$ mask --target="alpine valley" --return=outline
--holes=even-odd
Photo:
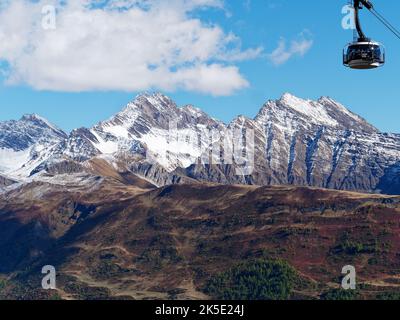
[[[0,122],[0,299],[209,299],[251,299],[257,290],[244,290],[242,285],[251,279],[250,288],[263,287],[255,298],[288,299],[382,298],[400,297],[400,195],[400,155],[400,134],[383,133],[333,99],[326,97],[311,102],[285,93],[279,100],[266,102],[253,120],[240,115],[229,124],[218,121],[191,105],[179,107],[167,96],[157,93],[139,95],[119,113],[91,128],[79,128],[68,134],[38,115],[25,115],[19,120]],[[237,163],[204,163],[205,151],[210,144],[221,143],[213,140],[210,132],[226,132],[230,129],[254,132],[252,174],[238,174],[242,169]],[[345,294],[339,290],[342,267],[349,264],[357,267],[358,291]],[[57,269],[57,290],[41,290],[41,267],[52,264]],[[196,137],[196,142],[191,148],[170,141],[171,122],[187,136]],[[279,284],[270,290],[267,283]]]

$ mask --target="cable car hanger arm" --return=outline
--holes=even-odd
[[[372,3],[367,0],[354,0],[355,23],[359,37],[359,41],[369,41],[369,39],[364,33],[361,26],[359,15],[359,10],[363,8],[363,6],[367,8],[368,10],[372,10],[374,8],[373,7]]]
[[[364,7],[368,9],[375,17],[391,31],[396,37],[400,39],[400,31],[395,28],[390,22],[379,13],[375,10],[374,5],[368,0],[354,0],[355,18],[355,22],[357,31],[360,39],[358,40],[368,40],[368,39],[365,35],[361,27],[361,25],[359,17],[359,10],[363,8]]]

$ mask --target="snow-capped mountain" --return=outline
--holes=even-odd
[[[150,180],[158,185],[162,185],[181,181],[183,177],[177,177],[173,171],[182,168],[186,168],[195,163],[197,158],[201,156],[201,152],[209,143],[207,134],[210,129],[221,130],[225,127],[223,123],[211,118],[199,109],[192,106],[187,106],[180,108],[169,98],[161,94],[144,94],[139,96],[121,111],[108,120],[101,122],[89,129],[83,128],[73,131],[68,139],[63,142],[57,152],[57,156],[46,162],[47,171],[57,165],[57,159],[70,159],[77,161],[90,168],[90,160],[96,157],[107,161],[119,170],[127,170],[135,173]],[[187,135],[200,139],[191,145],[183,144],[178,140],[171,142],[171,132],[179,130],[179,133],[186,129]],[[61,170],[71,172],[71,162]]]
[[[329,98],[323,97],[317,101],[303,100],[286,93],[279,101],[268,101],[261,110],[255,121],[265,129],[266,148],[265,152],[266,170],[271,173],[272,183],[284,183],[350,190],[377,191],[381,179],[389,167],[396,166],[400,155],[400,136],[381,133],[363,119],[347,110],[344,106]]]
[[[47,176],[85,171],[97,174],[104,174],[104,166],[99,166],[97,161],[102,160],[117,172],[132,172],[158,185],[174,183],[200,181],[267,185],[276,184],[291,184],[373,192],[400,193],[400,135],[382,133],[360,117],[354,114],[341,104],[328,97],[322,97],[318,101],[304,100],[287,93],[278,100],[267,102],[254,119],[240,116],[227,125],[213,118],[191,105],[180,108],[170,99],[164,95],[158,93],[140,95],[120,112],[108,120],[99,123],[91,128],[81,128],[73,131],[68,135],[36,115],[24,117],[20,120],[0,123],[0,175],[10,184],[12,180],[37,179]],[[251,174],[238,174],[242,168],[238,164],[229,162],[225,155],[232,151],[226,141],[233,129],[244,133],[254,132],[251,142],[255,153],[243,155],[246,163],[253,157]],[[220,145],[220,153],[209,152],[212,145]],[[249,144],[250,138],[243,136],[244,140]]]
[[[67,135],[61,130],[51,124],[45,119],[37,115],[26,115],[17,121],[12,120],[4,122],[0,122],[0,172],[3,176],[18,179],[24,178],[30,175],[31,171],[43,162],[47,160],[52,156],[53,150],[60,142],[67,138]]]

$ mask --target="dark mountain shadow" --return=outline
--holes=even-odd
[[[400,161],[398,161],[398,162],[391,166],[386,169],[383,176],[380,180],[377,186],[377,190],[381,192],[382,194],[395,195],[400,195]]]
[[[29,266],[31,262],[44,255],[45,251],[54,244],[55,240],[50,237],[50,231],[46,225],[42,224],[38,221],[33,221],[25,225],[16,219],[12,219],[0,222],[0,273],[11,273]]]

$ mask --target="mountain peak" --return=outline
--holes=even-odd
[[[125,114],[128,113],[136,113],[140,110],[152,114],[153,112],[157,112],[162,113],[170,111],[176,111],[178,108],[173,100],[167,96],[159,92],[149,93],[150,92],[145,92],[136,96],[134,100],[128,104],[126,108],[121,112]]]
[[[201,110],[202,109],[196,107],[192,105],[187,105],[183,107],[182,110],[183,111],[197,118],[202,116],[206,114]]]
[[[298,112],[301,108],[302,107],[313,107],[309,104],[310,100],[306,100],[298,97],[290,93],[284,93],[278,101],[280,103],[298,110]]]
[[[289,93],[285,93],[276,103],[280,106],[282,106],[290,109],[301,115],[306,117],[307,121],[318,125],[322,125],[332,127],[337,127],[338,123],[335,119],[330,116],[324,106],[315,101],[302,99],[295,96]]]
[[[275,121],[286,121],[287,117],[297,119],[302,119],[301,121],[305,123],[320,126],[328,127],[341,130],[348,130],[375,133],[380,131],[374,127],[361,117],[348,110],[344,105],[327,96],[322,96],[316,101],[309,99],[304,99],[297,97],[290,93],[284,93],[279,100],[269,100],[262,108],[255,119],[265,123],[271,121],[271,117],[275,117]]]
[[[26,114],[21,117],[20,121],[23,122],[31,123],[42,127],[46,127],[59,134],[66,137],[67,136],[61,129],[54,125],[46,119],[37,114],[33,113],[34,114]]]
[[[20,120],[23,121],[35,121],[39,120],[40,121],[47,122],[47,120],[46,119],[42,117],[37,114],[33,113],[34,114],[25,114],[22,116]]]
[[[145,92],[136,96],[133,102],[133,103],[138,102],[149,102],[152,104],[156,105],[162,103],[173,103],[172,99],[160,92],[155,92],[151,93],[147,92]]]
[[[332,103],[337,103],[337,101],[332,98],[328,96],[321,96],[318,100],[319,103],[331,102]]]
[[[296,96],[290,93],[286,92],[287,93],[284,93],[278,101],[279,102],[291,107],[297,108],[302,107],[308,107],[312,108],[315,107],[313,103],[314,101],[310,99],[304,99]]]
[[[281,101],[294,102],[300,101],[304,101],[304,99],[302,99],[288,92],[285,92],[285,94],[284,92],[279,100]]]

